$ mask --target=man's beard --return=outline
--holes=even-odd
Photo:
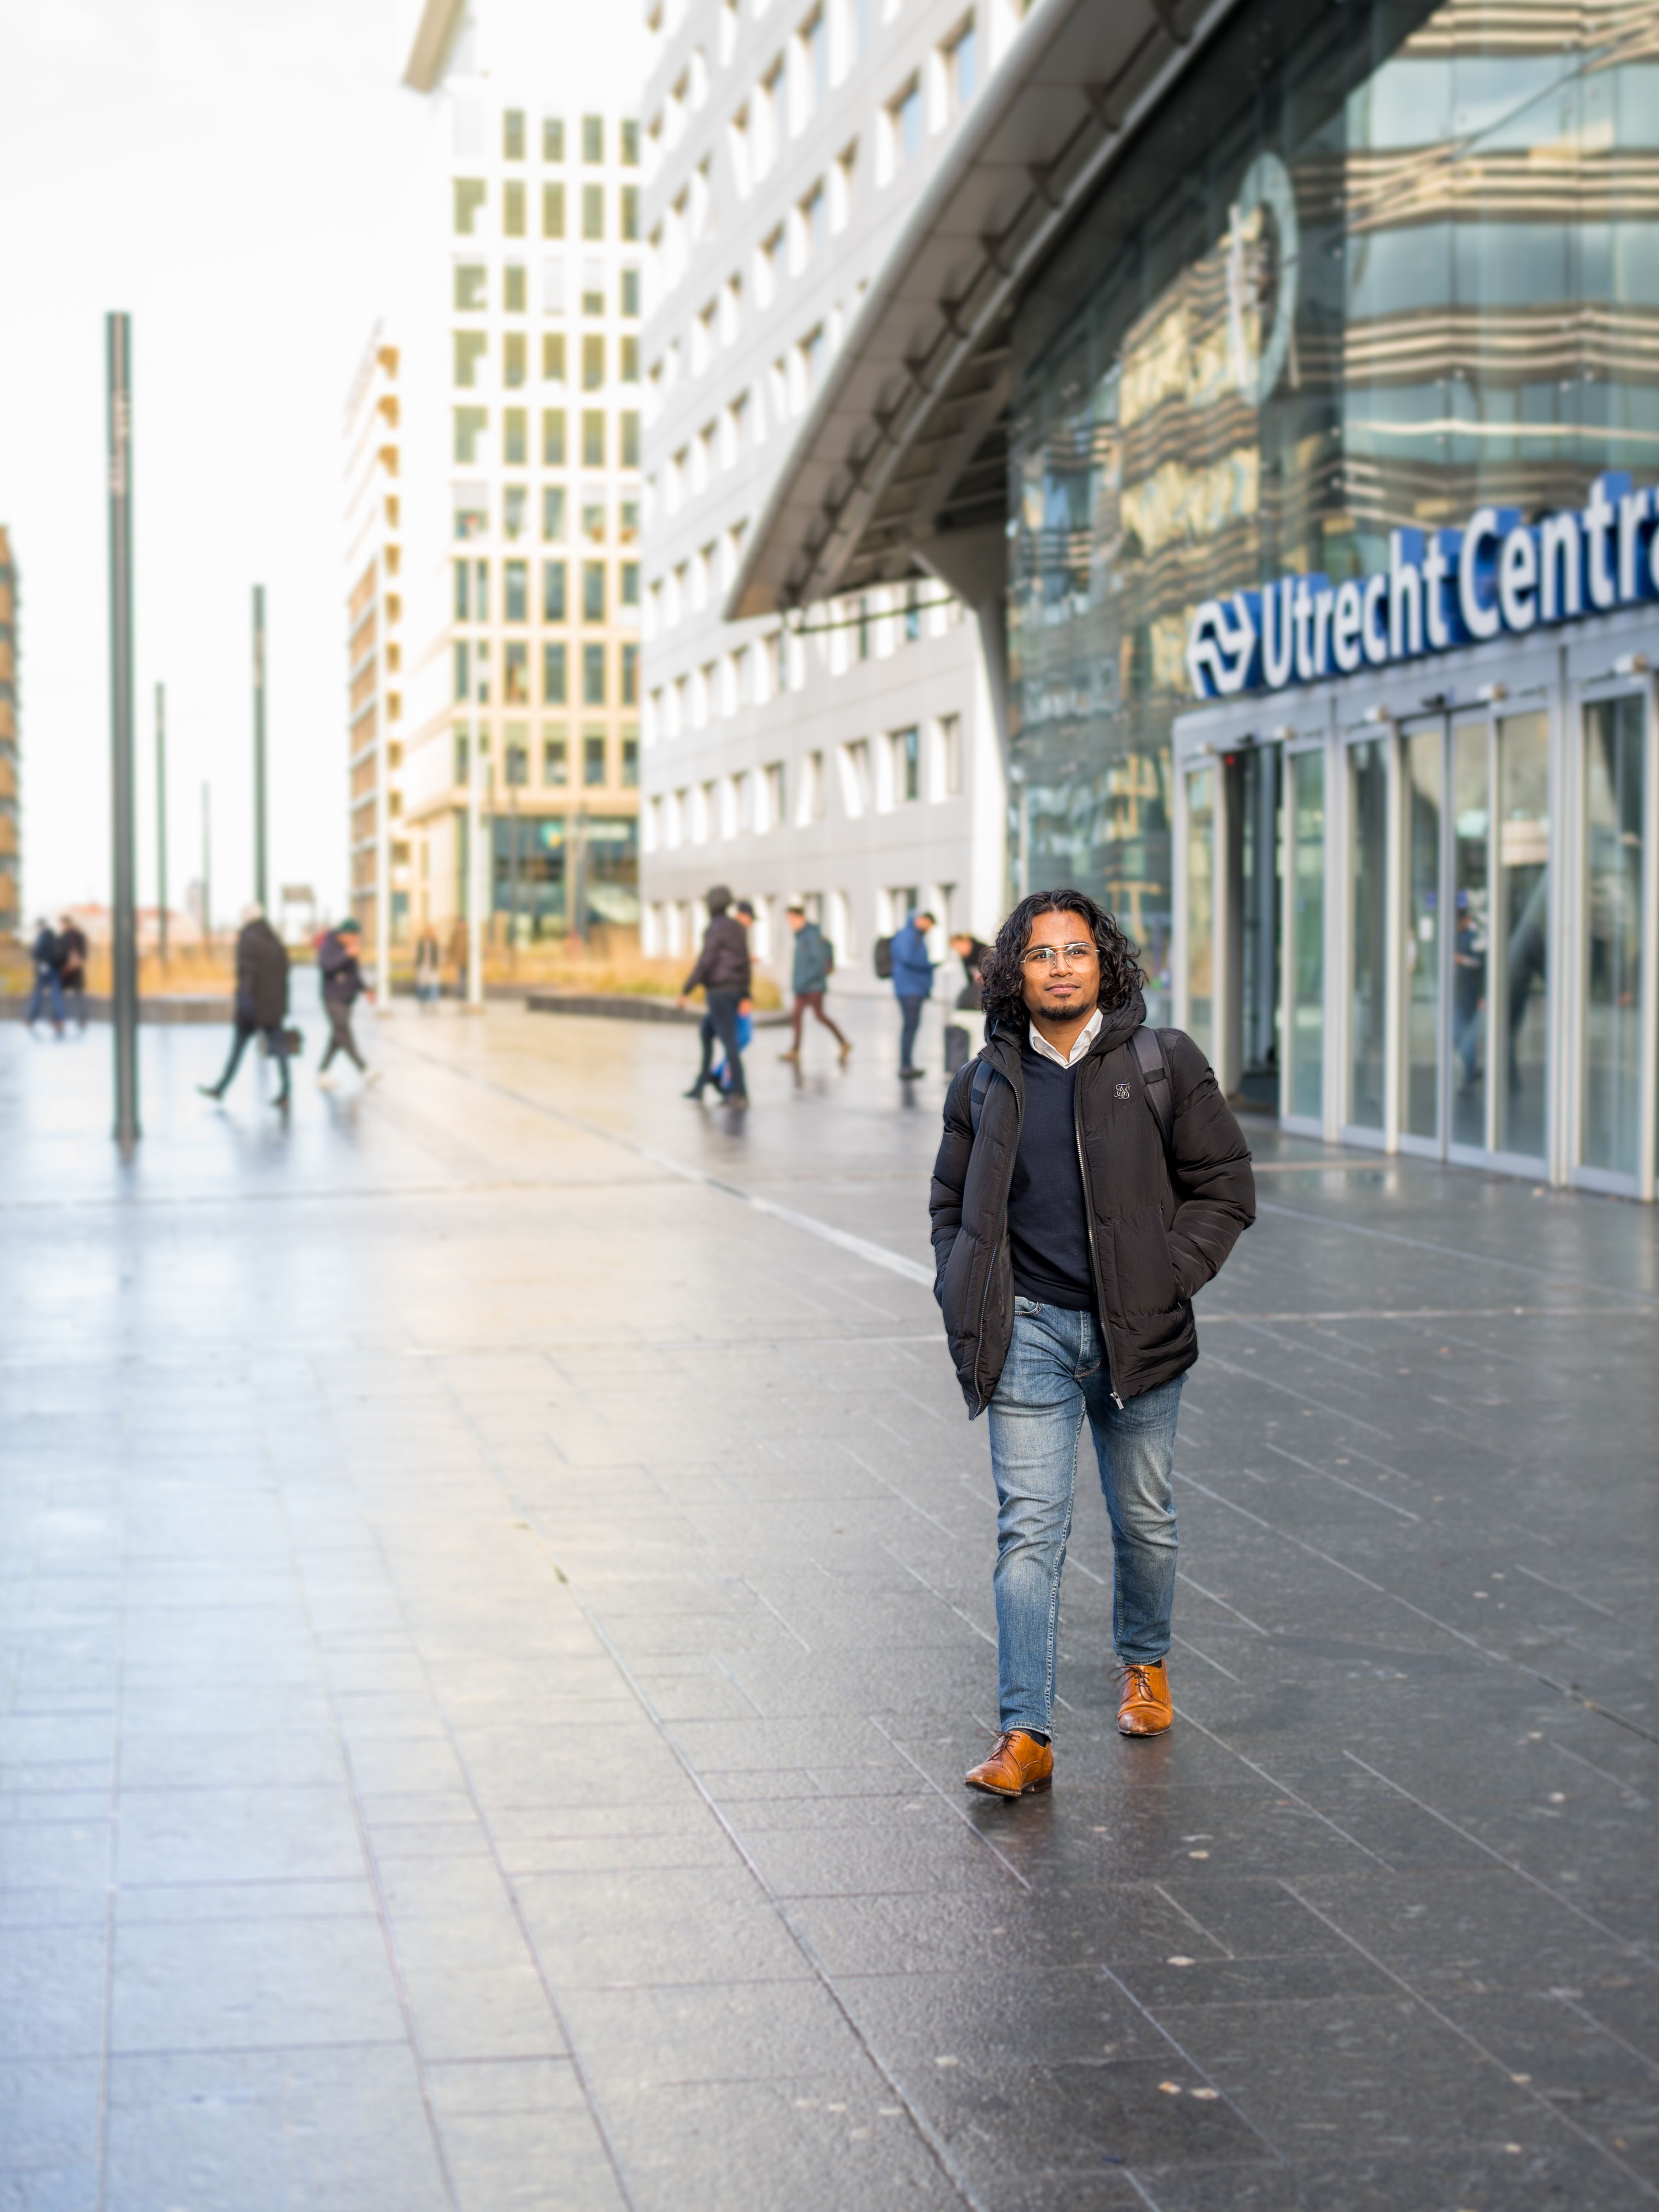
[[[1051,1003],[1045,994],[1040,994],[1036,1006],[1030,1010],[1050,1021],[1061,1022],[1080,1018],[1085,1020],[1091,1017],[1100,1005],[1098,986],[1095,996],[1085,1006],[1075,1000],[1059,1003]]]

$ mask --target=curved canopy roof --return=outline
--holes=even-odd
[[[763,615],[933,567],[975,604],[1001,588],[1012,319],[1024,290],[1085,204],[1239,0],[1036,0],[1012,48],[930,182],[876,280],[798,435],[748,547],[725,609],[728,620]]]

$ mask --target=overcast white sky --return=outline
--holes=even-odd
[[[102,401],[105,311],[132,314],[141,900],[155,896],[153,686],[167,690],[171,895],[176,905],[199,866],[199,787],[213,785],[215,914],[228,917],[252,891],[250,626],[252,585],[267,586],[272,883],[310,882],[338,912],[346,878],[341,433],[344,397],[376,314],[398,217],[398,185],[424,127],[426,102],[399,84],[418,0],[0,0],[0,510],[19,562],[24,915],[109,894],[107,586]],[[543,0],[547,39],[579,88],[593,66],[611,76],[619,16],[631,47],[638,0]]]

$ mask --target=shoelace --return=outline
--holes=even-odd
[[[1132,1665],[1126,1667],[1124,1692],[1126,1699],[1131,1693],[1148,1702],[1157,1702],[1146,1667]]]

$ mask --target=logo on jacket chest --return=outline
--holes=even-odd
[[[1131,1096],[1131,1087],[1127,1083],[1121,1082],[1115,1085],[1115,1097],[1121,1100],[1127,1100]]]

